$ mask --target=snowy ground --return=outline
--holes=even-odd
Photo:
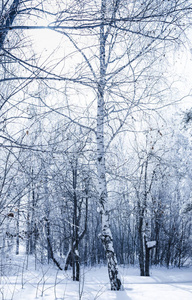
[[[67,273],[61,271],[57,271],[55,267],[51,266],[37,266],[35,271],[34,267],[29,267],[31,264],[30,260],[26,271],[26,262],[20,260],[20,266],[15,261],[10,273],[15,275],[8,275],[0,277],[0,299],[5,300],[32,300],[36,299],[45,300],[74,300],[78,299],[89,300],[97,299],[102,300],[146,300],[183,300],[192,299],[192,268],[173,269],[155,268],[151,269],[151,277],[140,277],[138,268],[128,267],[119,267],[119,269],[124,287],[124,291],[117,291],[119,292],[110,291],[110,287],[108,282],[107,267],[87,268],[81,270],[81,283],[73,282],[71,278],[71,270]]]

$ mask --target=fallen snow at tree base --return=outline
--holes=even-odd
[[[87,268],[81,269],[81,283],[73,282],[71,278],[71,271],[66,272],[58,271],[52,266],[38,266],[38,270],[35,271],[32,267],[22,272],[21,270],[18,276],[1,276],[1,282],[0,299],[5,300],[33,300],[37,299],[44,300],[76,300],[80,299],[87,300],[130,300],[128,299],[137,300],[163,300],[185,300],[192,299],[192,268],[171,269],[161,268],[152,268],[150,277],[139,277],[139,268],[127,267],[119,267],[119,270],[124,288],[124,290],[115,292],[110,290],[107,271],[107,267],[104,266],[95,268]]]

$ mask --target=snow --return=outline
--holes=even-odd
[[[20,263],[20,269],[14,267],[13,270],[17,270],[14,275],[7,274],[1,277],[0,288],[0,299],[7,300],[32,300],[36,299],[47,300],[76,300],[80,299],[87,300],[130,300],[128,299],[137,300],[163,300],[183,300],[192,299],[192,268],[171,269],[161,268],[152,268],[151,273],[151,277],[139,277],[139,268],[129,267],[119,267],[119,270],[124,288],[124,290],[116,292],[110,291],[110,287],[108,279],[107,266],[84,268],[81,269],[81,279],[80,283],[71,281],[71,270],[66,272],[57,270],[55,266],[37,265],[36,271],[33,264],[32,258],[29,258],[28,266],[27,270],[24,262]]]
[[[156,246],[156,241],[148,241],[147,244],[147,248],[152,248]]]

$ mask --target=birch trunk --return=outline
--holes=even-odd
[[[100,27],[100,78],[98,84],[98,91],[97,114],[97,162],[98,184],[99,198],[101,219],[102,221],[102,231],[100,236],[104,247],[108,264],[108,268],[109,278],[111,286],[111,290],[121,290],[121,282],[118,276],[118,270],[116,257],[113,246],[113,241],[112,234],[110,229],[109,220],[109,215],[106,209],[106,204],[108,199],[107,190],[106,176],[105,155],[104,129],[104,101],[105,79],[106,72],[105,53],[105,49],[106,37],[104,27],[104,23],[106,7],[106,0],[101,0],[101,18],[103,21]]]
[[[102,223],[102,232],[100,236],[104,247],[108,264],[108,270],[111,287],[111,290],[121,290],[121,282],[118,276],[118,271],[116,258],[113,246],[113,240],[112,235],[109,224],[109,216],[108,212],[105,207],[108,198],[107,193],[106,175],[105,168],[104,145],[103,127],[102,112],[102,106],[98,104],[98,113],[97,136],[97,155],[98,155],[97,159],[98,185],[99,195],[100,211]]]

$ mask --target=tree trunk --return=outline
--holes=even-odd
[[[18,206],[17,216],[16,229],[16,255],[20,254],[19,253],[19,246],[20,244],[19,237],[20,225],[19,227],[20,222],[19,224],[20,212],[19,214],[20,208],[20,200],[21,200],[19,197]]]
[[[144,255],[143,238],[142,227],[143,229],[143,217],[139,216],[139,226],[138,231],[139,247],[139,258],[140,272],[140,276],[145,276],[145,270]]]
[[[149,268],[150,254],[150,249],[147,245],[147,241],[145,236],[144,240],[145,244],[145,276],[150,276],[149,272]]]
[[[105,205],[107,202],[107,188],[105,170],[104,147],[103,124],[103,115],[102,117],[103,109],[103,104],[101,105],[99,100],[98,109],[97,143],[98,163],[97,165],[98,177],[99,201],[100,205],[100,210],[102,225],[102,232],[100,236],[102,241],[103,245],[105,251],[108,264],[108,269],[109,277],[111,285],[111,290],[121,290],[121,282],[118,276],[118,271],[116,258],[113,246],[113,241],[112,234],[110,229],[109,220],[109,212],[105,209]]]
[[[109,215],[107,211],[104,212],[103,208],[101,213],[102,217],[102,232],[100,236],[105,250],[108,266],[108,270],[109,278],[111,286],[111,290],[120,290],[122,287],[121,282],[118,276],[118,270],[116,257],[113,246],[113,242],[112,235],[109,225]]]
[[[0,49],[2,49],[7,35],[10,29],[10,27],[13,23],[16,16],[17,16],[18,8],[20,4],[21,0],[14,0],[8,11],[8,13],[4,12],[4,14],[2,18],[1,17],[2,21],[0,22],[0,26],[3,26],[4,28],[4,30],[0,32]]]
[[[50,259],[52,259],[52,253],[51,255],[52,250],[51,239],[50,224],[50,221],[48,220],[46,220],[46,224],[45,227],[46,231],[47,243],[47,254],[48,264],[50,263]]]
[[[102,225],[102,231],[100,236],[101,238],[106,255],[108,266],[108,270],[109,278],[111,286],[111,290],[121,290],[121,282],[118,276],[118,270],[116,257],[113,246],[113,241],[112,234],[110,229],[109,220],[109,214],[105,207],[108,199],[107,191],[106,174],[105,158],[104,127],[104,120],[105,116],[104,109],[104,97],[106,68],[105,55],[105,49],[106,37],[105,33],[104,24],[106,8],[106,0],[101,0],[101,18],[103,21],[100,27],[100,79],[98,85],[97,111],[97,163],[98,185],[99,199],[101,219]]]
[[[113,246],[113,241],[112,234],[110,229],[109,220],[109,216],[108,212],[105,208],[105,205],[107,202],[108,195],[107,194],[106,171],[105,166],[105,160],[104,153],[105,155],[104,146],[104,107],[103,90],[100,85],[99,92],[98,102],[97,125],[97,161],[98,183],[100,210],[102,225],[102,232],[100,236],[102,241],[103,245],[105,251],[108,264],[108,270],[111,287],[111,290],[121,290],[121,282],[118,276],[118,271],[116,258]]]
[[[79,250],[78,252],[79,244],[79,227],[78,210],[77,195],[76,191],[77,185],[77,158],[75,161],[75,165],[73,168],[73,203],[74,207],[73,218],[73,227],[72,242],[71,251],[73,275],[73,281],[79,281],[80,266],[79,261]]]
[[[37,203],[37,201],[35,193],[35,189],[33,181],[33,168],[32,171],[31,179],[32,181],[31,186],[31,190],[29,190],[28,199],[28,204],[27,223],[27,236],[26,249],[26,253],[27,255],[31,254],[30,255],[34,254],[36,250],[36,246],[38,234],[38,230],[36,224],[34,220],[35,218],[35,211]],[[32,196],[32,200],[31,198]]]
[[[80,277],[80,265],[79,248],[79,244],[83,237],[87,229],[87,224],[88,204],[88,198],[86,198],[86,207],[85,226],[84,230],[80,235],[79,232],[79,225],[81,217],[81,212],[80,214],[81,209],[81,205],[78,201],[76,189],[77,187],[77,167],[78,161],[76,158],[75,161],[74,166],[72,166],[73,184],[73,218],[72,231],[71,244],[70,249],[67,256],[65,266],[65,271],[68,269],[69,265],[72,267],[72,273],[73,281],[79,281]]]
[[[59,270],[63,270],[60,265],[59,262],[55,259],[53,250],[50,238],[50,236],[47,236],[47,241],[48,247],[49,251],[48,249],[49,255],[49,259],[52,259],[53,261],[59,269]]]

